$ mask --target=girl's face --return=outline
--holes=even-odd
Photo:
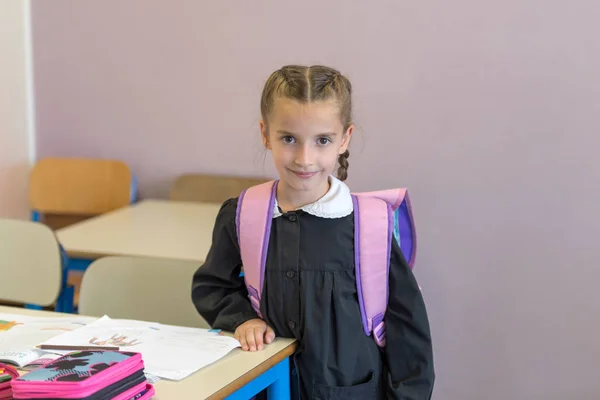
[[[265,147],[272,151],[274,162],[280,177],[280,185],[284,185],[284,189],[302,193],[303,198],[314,196],[313,202],[326,193],[329,187],[328,178],[336,167],[338,156],[346,151],[353,131],[353,125],[344,130],[337,104],[331,101],[321,101],[309,103],[301,103],[292,99],[281,98],[276,100],[272,111],[268,119],[268,128],[265,120],[260,122],[262,136]]]

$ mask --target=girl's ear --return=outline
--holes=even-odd
[[[265,148],[269,150],[271,149],[271,145],[269,140],[268,129],[266,122],[262,119],[259,123],[260,126],[261,136],[262,141]]]
[[[354,126],[352,123],[348,128],[343,134],[342,139],[342,143],[341,147],[339,151],[339,154],[343,154],[348,148],[351,138],[353,134]]]

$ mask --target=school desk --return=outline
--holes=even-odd
[[[277,339],[262,351],[251,353],[236,349],[220,360],[199,370],[195,373],[180,381],[159,380],[155,385],[156,394],[152,399],[161,400],[184,399],[208,399],[212,400],[221,399],[236,400],[249,399],[266,388],[269,399],[280,400],[290,399],[290,379],[289,358],[295,351],[297,342],[287,339]],[[8,313],[26,315],[50,317],[55,316],[66,316],[67,314],[0,306],[0,313]]]
[[[180,202],[162,200],[146,200],[57,230],[58,239],[65,249],[71,261],[69,269],[84,270],[91,261],[100,257],[114,255],[138,256],[168,258],[203,262],[210,248],[214,223],[221,205],[217,204]]]
[[[200,266],[207,254],[211,245],[214,222],[222,204],[182,202],[163,200],[145,200],[57,230],[55,234],[68,255],[67,271],[84,271],[97,258],[114,255],[155,257],[195,261]],[[60,311],[73,312],[74,307],[71,299]]]

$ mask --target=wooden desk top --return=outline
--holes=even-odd
[[[215,400],[224,398],[237,390],[270,368],[294,353],[296,348],[296,341],[288,339],[276,339],[273,343],[267,346],[263,351],[251,353],[235,349],[222,359],[201,369],[188,377],[178,382],[162,380],[155,384],[156,395],[152,399],[162,400],[183,399],[187,398]],[[0,306],[0,313],[11,313],[15,314],[50,317],[55,316],[69,316],[69,314],[64,314],[10,307]]]
[[[214,223],[221,205],[157,200],[146,200],[135,204],[58,230],[57,237],[70,257],[92,259],[115,255],[157,257],[203,262],[211,246]]]

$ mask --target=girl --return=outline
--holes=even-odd
[[[336,70],[322,66],[285,66],[269,76],[262,93],[260,131],[265,148],[271,151],[279,176],[267,257],[261,308],[263,319],[259,319],[248,298],[248,292],[240,273],[242,265],[236,231],[236,212],[238,197],[225,201],[217,217],[213,235],[213,242],[205,263],[194,275],[192,297],[198,312],[215,328],[233,331],[245,351],[260,350],[278,336],[298,339],[299,345],[294,361],[298,374],[300,399],[387,399],[420,400],[430,399],[434,382],[432,347],[426,309],[417,283],[397,243],[392,240],[390,259],[388,308],[385,315],[387,342],[383,350],[363,331],[355,278],[353,204],[349,188],[343,182],[347,176],[349,153],[347,149],[354,130],[351,120],[351,83]],[[337,178],[331,176],[337,166]]]

